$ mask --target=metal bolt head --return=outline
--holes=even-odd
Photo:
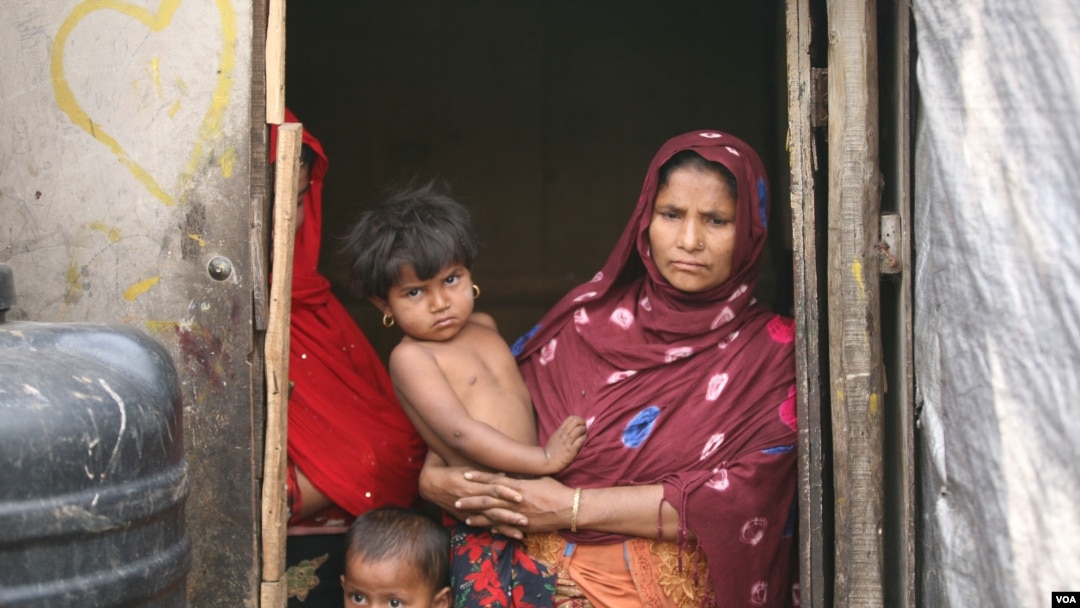
[[[210,260],[208,267],[208,273],[214,280],[223,281],[227,279],[231,276],[233,269],[231,261],[224,257],[218,256]]]

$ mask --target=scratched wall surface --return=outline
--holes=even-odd
[[[253,606],[256,572],[253,534],[256,488],[252,473],[253,438],[249,354],[252,348],[252,283],[249,244],[251,5],[238,0],[188,0],[74,1],[0,0],[0,247],[0,260],[14,269],[18,302],[7,318],[56,322],[92,321],[133,325],[146,331],[169,348],[183,379],[185,442],[193,487],[186,514],[194,543],[193,569],[189,576],[189,599],[194,606]],[[232,274],[220,281],[208,275],[208,262],[219,255],[232,263]]]

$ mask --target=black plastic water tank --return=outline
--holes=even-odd
[[[182,413],[178,376],[169,352],[143,332],[129,326],[4,322],[0,311],[0,607],[45,606],[186,606],[186,579],[191,560],[191,545],[184,522],[184,506],[190,488],[183,448]]]

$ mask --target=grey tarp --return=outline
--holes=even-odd
[[[948,2],[914,1],[918,54],[916,73],[918,94],[915,172],[916,403],[919,418],[921,606],[1049,606],[1051,590],[1080,590],[1080,5],[1072,0],[996,0]]]

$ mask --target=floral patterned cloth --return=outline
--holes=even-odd
[[[545,567],[526,554],[520,541],[461,523],[449,526],[451,538],[451,587],[455,608],[552,608],[552,598],[555,591],[555,576]]]
[[[665,500],[680,514],[679,546],[689,548],[690,531],[706,559],[713,588],[712,606],[784,606],[795,602],[794,508],[797,469],[794,322],[770,311],[753,298],[766,239],[770,202],[765,170],[756,152],[739,138],[717,131],[695,131],[672,138],[661,147],[651,164],[633,214],[606,263],[592,280],[571,290],[516,347],[522,373],[534,399],[542,444],[568,415],[581,415],[588,423],[588,438],[576,459],[556,477],[571,488],[663,484]],[[680,291],[665,279],[652,256],[648,234],[662,165],[684,149],[727,167],[737,181],[734,251],[728,280],[699,294]],[[562,531],[565,540],[579,545],[623,543],[628,537],[587,530]]]
[[[344,534],[314,534],[302,536],[288,536],[286,551],[286,575],[288,608],[341,608],[343,600],[343,594],[340,578],[344,570]]]

